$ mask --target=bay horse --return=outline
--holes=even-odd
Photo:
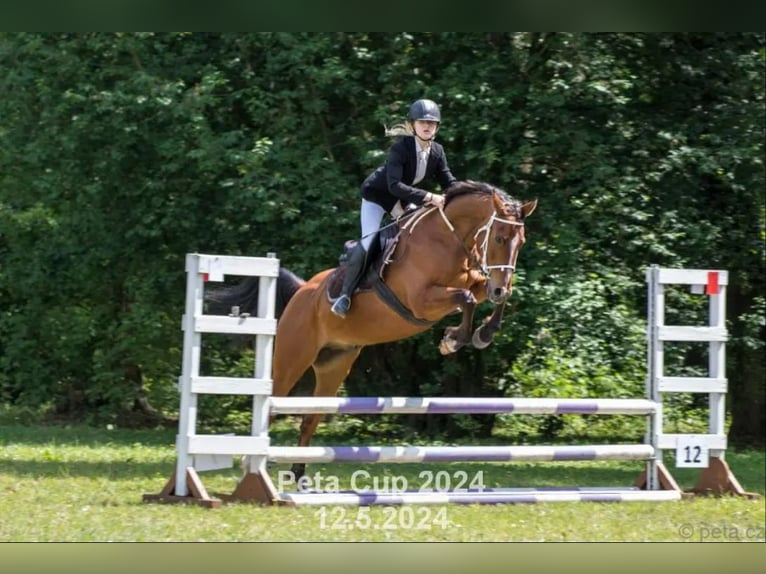
[[[460,308],[463,318],[458,326],[447,327],[440,345],[441,354],[451,353],[470,343],[479,349],[488,346],[500,325],[505,302],[511,293],[517,257],[526,240],[524,221],[536,208],[537,200],[523,203],[494,186],[470,180],[456,183],[445,192],[445,208],[421,208],[402,217],[398,222],[399,238],[383,271],[375,271],[386,279],[375,282],[376,289],[356,291],[352,307],[345,319],[332,314],[330,291],[334,279],[338,283],[336,268],[323,270],[306,282],[284,268],[280,269],[277,287],[277,326],[273,362],[273,396],[287,396],[304,373],[312,366],[315,376],[314,396],[335,396],[364,346],[396,341],[421,333]],[[237,286],[212,291],[208,297],[214,312],[236,306],[256,317],[258,278],[253,276]],[[303,415],[298,446],[308,446],[321,418],[320,414]],[[494,312],[472,333],[475,306],[486,300],[494,304]],[[296,480],[305,473],[305,464],[295,464],[292,469]]]

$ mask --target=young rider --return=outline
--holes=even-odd
[[[443,191],[457,181],[449,169],[444,148],[434,140],[441,123],[440,109],[436,103],[427,99],[419,99],[410,106],[406,124],[400,124],[386,131],[387,135],[403,136],[394,142],[388,152],[385,164],[378,168],[366,178],[361,187],[361,239],[349,254],[341,294],[332,305],[332,313],[344,318],[351,307],[351,298],[366,266],[367,253],[384,216],[387,212],[393,217],[399,217],[410,204],[444,207],[444,196],[414,186],[423,182],[436,180]]]

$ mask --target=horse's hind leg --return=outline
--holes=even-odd
[[[351,347],[349,348],[326,348],[321,351],[313,365],[316,380],[314,396],[335,396],[361,351],[362,347]],[[313,435],[322,417],[322,414],[308,414],[303,416],[300,430],[299,447],[309,446]],[[305,463],[297,463],[292,466],[292,472],[296,481],[305,474]]]
[[[316,329],[312,321],[313,315],[305,310],[306,304],[296,307],[295,305],[289,306],[278,324],[273,360],[272,370],[273,386],[272,395],[276,397],[287,397],[293,388],[302,376],[312,365],[317,359],[318,354]],[[275,416],[271,415],[269,423],[273,422]],[[299,292],[296,297],[306,296]]]

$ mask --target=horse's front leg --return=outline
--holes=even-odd
[[[459,326],[447,328],[439,347],[442,354],[446,355],[454,352],[466,345],[470,344],[474,311],[477,303],[477,299],[472,290],[455,287],[446,287],[438,285],[434,285],[417,293],[416,298],[409,301],[411,311],[418,317],[433,317],[437,315],[443,317],[453,311],[458,307],[462,310],[462,320]]]
[[[463,304],[462,310],[463,310],[461,323],[456,327],[447,327],[439,346],[440,354],[445,355],[450,354],[455,352],[462,347],[468,344],[471,338],[470,334],[472,329],[474,314],[476,303]]]
[[[455,352],[462,347],[468,344],[470,340],[476,303],[476,299],[470,291],[461,289],[463,300],[458,306],[462,309],[462,314],[461,323],[455,327],[447,327],[439,346],[440,354],[445,355],[450,354]]]
[[[473,334],[472,341],[473,346],[478,349],[484,349],[492,342],[494,335],[499,329],[501,325],[503,313],[505,306],[505,302],[495,306],[492,314],[484,320],[482,325],[478,327]]]

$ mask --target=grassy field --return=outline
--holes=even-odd
[[[707,498],[661,503],[561,503],[507,505],[346,508],[264,508],[246,504],[230,504],[214,511],[197,507],[144,504],[143,493],[158,493],[174,469],[174,432],[87,428],[0,426],[0,541],[548,541],[764,541],[765,499]],[[637,462],[574,463],[413,465],[310,465],[309,476],[339,477],[341,487],[348,487],[353,472],[360,472],[366,485],[371,485],[374,476],[409,480],[409,486],[423,486],[423,471],[442,472],[442,478],[455,481],[464,474],[470,479],[481,478],[484,487],[575,486],[629,486],[643,466]],[[727,460],[745,489],[763,495],[766,466],[764,451],[729,451]],[[204,484],[211,493],[231,493],[239,475],[238,468],[201,474]],[[683,488],[693,486],[697,471],[675,468],[674,474]]]

